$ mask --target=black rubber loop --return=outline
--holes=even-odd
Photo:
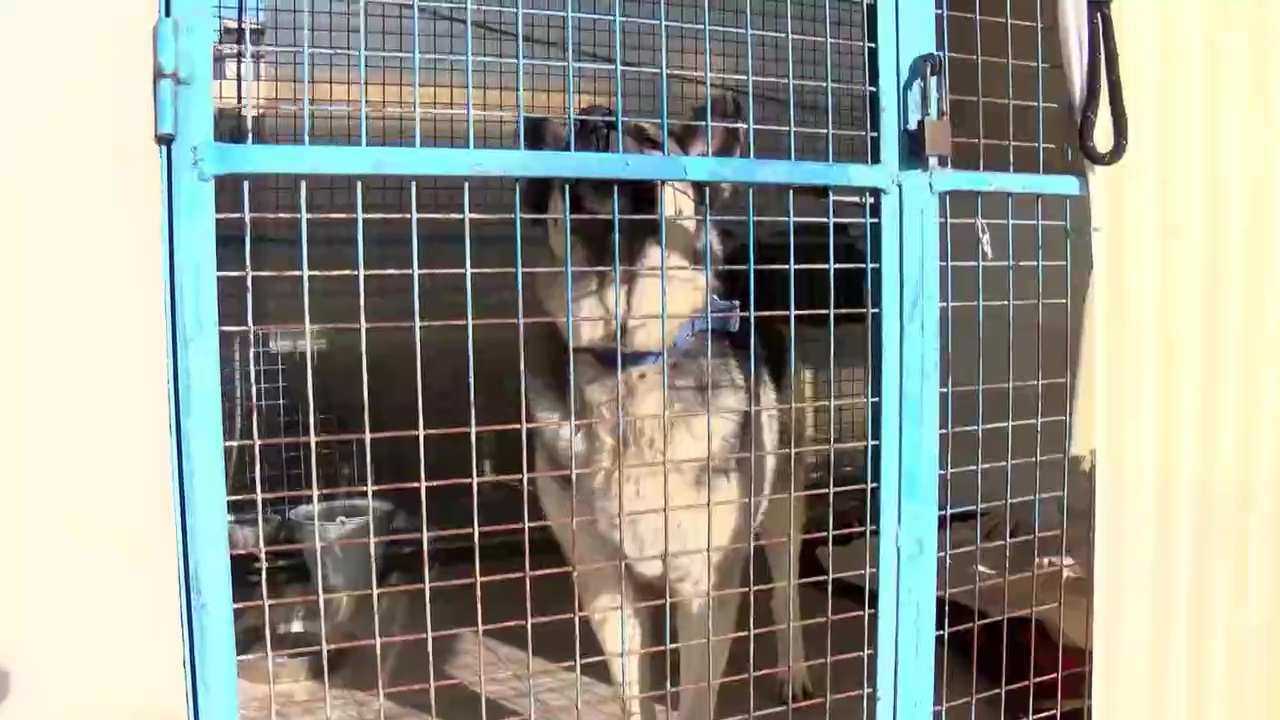
[[[1111,0],[1088,0],[1087,5],[1089,35],[1088,54],[1086,61],[1086,89],[1079,129],[1080,149],[1087,160],[1097,166],[1115,165],[1125,154],[1128,142],[1128,119],[1124,102],[1113,21],[1110,10]],[[1102,92],[1101,84],[1104,59],[1113,135],[1112,147],[1104,153],[1098,149],[1094,138]]]

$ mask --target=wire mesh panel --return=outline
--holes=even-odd
[[[579,181],[570,168],[550,183],[503,177],[434,177],[426,164],[415,178],[304,173],[219,176],[216,185],[218,308],[229,379],[224,386],[229,511],[250,539],[232,550],[241,717],[608,717],[696,710],[700,655],[727,652],[716,717],[871,715],[875,682],[873,604],[864,586],[877,565],[873,556],[851,577],[831,576],[813,552],[874,532],[877,400],[873,367],[879,195],[873,188],[714,183]],[[246,146],[419,147],[715,156],[692,129],[711,118],[707,146],[728,132],[741,159],[866,164],[879,157],[879,139],[868,116],[876,84],[868,5],[859,3],[359,2],[222,3],[213,85],[216,140]],[[691,654],[702,633],[684,619],[689,590],[669,569],[681,543],[711,544],[653,524],[626,537],[648,550],[606,545],[587,505],[612,485],[576,465],[594,459],[583,450],[564,467],[543,467],[533,387],[568,368],[567,393],[590,371],[624,374],[591,353],[624,346],[614,292],[642,316],[634,285],[653,269],[638,249],[690,241],[700,248],[685,272],[662,267],[662,284],[699,275],[707,294],[688,308],[665,286],[661,312],[699,317],[711,299],[738,302],[740,326],[708,346],[726,360],[697,377],[681,371],[687,353],[652,364],[667,380],[621,407],[622,422],[643,425],[657,409],[671,432],[706,426],[706,446],[685,461],[657,455],[663,476],[629,487],[627,469],[613,483],[634,502],[660,497],[663,514],[692,517],[679,498],[712,481],[734,489],[699,512],[749,523],[709,556],[719,576],[703,601],[733,616],[708,620],[714,642]],[[714,388],[723,372],[764,389],[711,411],[679,384],[685,378]],[[600,608],[601,561],[627,567],[617,609]],[[548,492],[579,487],[575,521],[545,513]],[[606,424],[567,394],[567,429]],[[733,116],[703,117],[715,97],[732,98]],[[783,518],[782,533],[758,533],[761,512]],[[293,461],[287,481],[272,479],[269,457]],[[644,634],[611,615],[649,617]],[[590,337],[594,321],[614,326],[619,336]],[[628,657],[637,657],[643,681],[627,677]],[[597,522],[635,524],[623,501],[617,519]],[[559,132],[556,143],[538,145],[537,133]],[[578,301],[584,291],[603,299],[595,307]]]
[[[1087,206],[1079,200],[1036,195],[954,192],[941,199],[941,321],[944,334],[940,485],[944,505],[940,522],[939,630],[944,663],[971,662],[976,671],[972,687],[948,687],[937,708],[988,707],[1006,717],[1063,717],[1082,712],[1087,697],[1090,533],[1092,506],[1088,479],[1068,458],[1072,374],[1089,265]],[[938,44],[944,52],[952,127],[956,138],[951,168],[1050,175],[1079,172],[1080,160],[1074,153],[1074,123],[1060,59],[1056,3],[1039,0],[937,0]]]
[[[1080,201],[1030,196],[954,193],[943,199],[942,320],[946,353],[941,401],[943,418],[941,482],[945,499],[939,533],[944,572],[943,645],[979,662],[992,687],[952,688],[940,705],[997,704],[1005,717],[1054,717],[1082,707],[1087,695],[1088,596],[1073,581],[1087,557],[1091,499],[1085,481],[1067,460],[1072,359],[1087,275],[1088,246],[1071,237],[1072,216],[1082,214]]]
[[[311,482],[310,455],[290,440],[308,435],[314,422],[317,431],[327,436],[341,434],[334,415],[321,411],[313,416],[303,413],[303,398],[289,381],[291,357],[301,351],[300,335],[280,332],[237,333],[228,329],[224,375],[226,437],[229,511],[234,515],[255,515],[259,496],[271,509],[271,515],[284,517],[298,504],[297,498],[309,494]],[[355,438],[327,444],[318,448],[317,480],[323,492],[336,492],[366,484],[363,474],[366,468],[361,455],[363,448]],[[326,347],[322,337],[313,346],[317,351]]]
[[[867,112],[872,83],[868,76],[874,45],[865,38],[867,10],[863,3],[795,2],[783,4],[753,2],[708,3],[692,0],[667,3],[548,0],[478,2],[295,0],[221,1],[224,26],[215,77],[215,104],[229,131],[239,123],[238,138],[267,143],[511,147],[523,114],[564,118],[582,106],[623,103],[626,117],[651,120],[683,118],[709,91],[736,91],[750,107],[753,156],[763,158],[868,162],[875,148]]]
[[[496,701],[495,717],[586,713],[615,708],[593,639],[575,606],[573,576],[561,562],[541,510],[524,492],[531,470],[521,412],[525,366],[556,347],[555,319],[529,295],[541,275],[564,275],[546,242],[517,237],[515,212],[472,218],[467,199],[516,192],[514,181],[403,182],[402,198],[454,191],[462,218],[429,218],[410,205],[367,212],[370,201],[346,209],[310,200],[328,197],[337,179],[273,180],[275,187],[292,185],[296,194],[268,193],[277,202],[260,215],[252,207],[256,180],[227,179],[241,194],[224,193],[220,246],[222,329],[226,338],[280,336],[323,338],[323,350],[311,354],[256,352],[249,422],[266,425],[284,393],[296,407],[323,408],[340,421],[314,431],[295,420],[290,437],[266,438],[263,432],[229,434],[229,452],[248,444],[246,455],[283,446],[304,483],[261,493],[267,525],[289,517],[270,503],[282,495],[298,504],[340,496],[323,479],[335,471],[329,448],[356,446],[373,482],[356,481],[349,496],[390,500],[398,514],[379,544],[378,621],[367,608],[330,607],[324,633],[301,644],[293,635],[320,634],[311,617],[320,613],[305,565],[287,560],[306,537],[283,538],[266,546],[268,580],[253,574],[240,605],[243,715],[299,717],[329,703],[329,710],[377,705],[430,718],[460,704],[472,715]],[[717,218],[726,237],[741,237],[721,266],[727,292],[756,291],[756,328],[799,339],[768,346],[782,353],[761,361],[760,372],[796,357],[794,423],[813,432],[777,453],[811,481],[799,491],[812,499],[808,516],[799,518],[810,545],[841,542],[871,529],[867,476],[868,427],[875,399],[867,390],[868,314],[865,292],[830,292],[830,286],[866,287],[868,264],[861,250],[875,226],[866,203],[828,204],[845,217],[770,216],[756,211],[754,197],[764,193],[793,194],[786,188],[761,187]],[[822,679],[823,696],[798,699],[791,709],[824,713],[837,706],[864,712],[871,683],[869,616],[864,606],[833,596],[826,578],[809,579],[799,599],[807,610],[780,620],[769,618],[769,571],[752,566],[749,626],[740,629],[721,694],[732,715],[781,711],[771,681],[778,667],[769,629],[799,624],[812,641],[811,673]],[[659,705],[679,689],[679,674],[650,689]],[[263,485],[270,475],[262,462],[246,474]],[[305,481],[313,449],[316,486]],[[789,297],[792,273],[806,290]],[[246,392],[229,382],[224,390],[231,398]],[[438,570],[423,574],[423,551]],[[661,595],[649,612],[664,613]]]
[[[1050,0],[936,0],[939,47],[946,55],[949,110],[955,139],[950,167],[971,170],[1041,173],[1075,173],[1079,164],[1070,157],[1073,122],[1056,33],[1057,2]]]

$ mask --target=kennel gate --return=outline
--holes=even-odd
[[[939,321],[940,197],[958,192],[1063,197],[1082,194],[1080,178],[1046,171],[1021,172],[953,169],[938,157],[947,151],[945,128],[928,127],[927,154],[916,151],[917,131],[946,112],[945,56],[940,55],[939,7],[934,0],[871,0],[863,6],[876,40],[875,88],[876,161],[865,164],[796,160],[722,159],[530,153],[514,150],[466,148],[368,146],[361,117],[361,146],[244,144],[215,141],[215,114],[210,89],[215,77],[214,50],[219,34],[213,0],[168,0],[156,28],[156,134],[163,148],[168,210],[165,222],[172,262],[170,296],[176,486],[180,507],[190,715],[217,720],[237,717],[237,670],[229,575],[216,272],[214,178],[224,176],[450,177],[454,178],[585,177],[606,180],[663,180],[724,181],[875,193],[879,208],[878,352],[872,356],[877,369],[880,414],[877,422],[880,543],[876,710],[883,718],[922,719],[933,713],[940,407],[942,334]]]

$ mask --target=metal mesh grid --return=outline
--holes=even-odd
[[[310,455],[289,439],[305,436],[313,424],[321,434],[340,434],[334,416],[319,409],[313,419],[304,412],[295,391],[288,383],[290,356],[300,352],[301,334],[258,331],[228,335],[224,338],[223,383],[229,513],[254,515],[259,497],[269,513],[283,519],[298,504],[297,498],[311,491]],[[317,480],[323,493],[336,495],[365,485],[362,449],[354,440],[324,444],[317,452]],[[324,338],[318,338],[312,346],[318,350],[324,348]]]
[[[868,162],[875,144],[867,113],[873,88],[867,78],[874,45],[865,40],[865,3],[789,2],[704,3],[699,0],[642,1],[544,0],[476,2],[292,0],[240,3],[220,0],[227,25],[216,78],[215,103],[228,128],[244,127],[226,138],[251,142],[469,147],[513,147],[522,116],[568,117],[573,110],[593,104],[618,105],[620,114],[633,119],[683,118],[707,91],[734,92],[750,102],[750,144],[756,157]],[[254,30],[239,33],[240,23]]]
[[[954,662],[957,655],[975,658],[994,687],[945,691],[938,707],[997,704],[1003,717],[1060,717],[1082,707],[1087,694],[1088,660],[1080,647],[1087,632],[1089,593],[1081,594],[1071,579],[1090,549],[1067,537],[1089,536],[1090,513],[1068,513],[1067,506],[1091,508],[1086,479],[1066,459],[1072,360],[1087,273],[1089,250],[1068,228],[1082,225],[1080,200],[955,192],[942,200],[942,323],[944,338],[941,457],[944,506],[940,524],[940,587],[945,589],[939,613],[945,660]]]
[[[550,321],[525,304],[520,284],[532,273],[562,270],[540,244],[521,242],[516,183],[510,180],[297,177],[219,178],[217,194],[221,331],[227,338],[253,338],[269,332],[323,331],[328,353],[322,362],[303,353],[274,359],[299,408],[324,408],[333,426],[298,427],[278,445],[295,448],[311,464],[294,466],[306,484],[286,486],[283,497],[299,504],[319,499],[329,448],[352,448],[360,472],[355,489],[369,500],[389,500],[397,509],[379,544],[364,542],[377,569],[373,593],[315,588],[298,557],[307,538],[257,550],[267,568],[237,604],[243,714],[246,717],[598,717],[619,711],[584,614],[574,603],[577,574],[565,568],[530,497],[520,396],[525,359]],[[613,106],[624,119],[676,123],[711,91],[734,91],[747,106],[745,157],[876,162],[876,131],[867,109],[873,107],[876,44],[866,36],[873,3],[743,1],[739,6],[709,2],[221,2],[226,19],[216,72],[217,137],[236,143],[516,148],[519,129],[534,117],[564,120],[588,104]],[[1063,146],[1051,143],[1059,96],[1046,33],[1048,12],[1027,3],[941,1],[938,15],[947,54],[956,145],[953,166],[983,170],[1055,171],[1067,167]],[[793,451],[809,474],[808,546],[844,543],[873,531],[876,402],[864,363],[844,361],[845,335],[870,346],[866,308],[859,329],[846,334],[827,325],[847,320],[795,282],[795,307],[809,306],[815,328],[796,328],[789,342],[805,400],[794,412],[808,420],[811,446]],[[869,716],[875,657],[869,592],[839,593],[820,568],[806,584],[799,613],[818,680],[819,698],[779,705],[764,682],[777,673],[766,590],[777,581],[751,566],[748,620],[740,624],[717,716]],[[740,240],[755,235],[755,270],[825,277],[875,262],[828,266],[838,249],[875,235],[876,198],[759,186],[716,209],[717,224]],[[993,421],[988,400],[978,403],[977,420],[958,421],[952,411],[1000,382],[985,371],[977,380],[962,379],[963,351],[948,346],[943,480],[948,488],[945,528],[966,506],[961,488],[1005,467],[1037,468],[1037,496],[1062,443],[1038,439],[1034,458],[982,459],[995,443],[985,425],[1020,428],[1027,420]],[[942,635],[945,715],[963,716],[989,700],[976,677],[968,692],[956,692],[957,626]],[[963,322],[960,315],[986,306],[958,295],[966,267],[948,257],[944,272],[948,339]],[[649,697],[670,709],[678,676],[662,647],[648,649],[654,676],[662,678]],[[1040,430],[1064,417],[1045,410],[1054,380],[1032,382]],[[804,325],[807,317],[784,306],[756,322]],[[949,199],[945,229],[964,224],[962,195]],[[1000,706],[1029,705],[1006,676]],[[977,459],[961,460],[963,438],[977,435]],[[1014,508],[1013,493],[968,504]],[[983,321],[967,337],[1000,342]],[[868,549],[859,582],[875,575],[874,554]],[[265,457],[261,435],[245,453]],[[972,223],[980,236],[1000,221]],[[668,610],[669,600],[649,600],[650,610]],[[282,636],[263,627],[302,629]]]
[[[315,621],[289,620],[300,607],[313,618],[319,606],[299,563],[278,571],[240,602],[244,716],[300,717],[327,705],[332,712],[378,712],[424,718],[457,701],[469,715],[558,717],[613,709],[588,629],[576,627],[571,575],[559,563],[537,506],[526,497],[520,402],[522,358],[538,354],[553,320],[528,303],[519,317],[520,282],[539,272],[564,272],[541,243],[514,244],[517,213],[471,212],[475,204],[513,207],[513,180],[374,181],[335,178],[228,180],[220,182],[218,197],[220,314],[223,337],[322,337],[324,346],[307,368],[306,353],[269,355],[299,407],[321,407],[338,419],[335,430],[317,429],[314,447],[356,443],[374,481],[358,490],[393,501],[401,515],[387,537],[376,627],[368,600],[352,611],[332,598],[326,602],[328,616],[350,615],[325,627],[329,683],[288,683],[266,675],[264,665],[285,678],[299,671],[285,660],[264,664],[263,595],[277,626]],[[809,544],[840,542],[871,527],[865,454],[875,404],[856,358],[867,357],[866,306],[830,311],[829,272],[860,284],[869,264],[857,257],[876,224],[867,202],[829,203],[821,215],[771,215],[756,209],[755,198],[774,194],[798,210],[804,198],[783,188],[757,188],[718,218],[726,234],[740,241],[754,234],[758,322],[785,328],[793,321],[806,325],[794,344],[804,401],[795,409],[815,427],[808,446],[797,443],[796,454],[812,474]],[[760,568],[752,571],[754,613],[725,680],[720,714],[761,716],[790,712],[824,715],[841,707],[864,709],[871,677],[869,615],[864,607],[831,595],[825,577],[807,580],[802,615],[817,676],[838,678],[820,698],[779,707],[768,683],[776,668],[768,636],[776,621],[762,618],[772,582]],[[317,653],[276,636],[270,656],[314,658]],[[835,349],[860,348],[831,366],[830,321],[841,323]],[[306,455],[312,439],[303,427],[286,442]],[[303,539],[268,550],[268,555],[296,554]],[[424,545],[439,568],[433,576],[421,571]],[[797,273],[795,313],[789,311],[788,278]],[[307,483],[289,495],[298,502],[310,500],[313,488]],[[457,202],[452,213],[433,212],[442,197]],[[747,269],[732,251],[722,270]],[[667,689],[653,690],[660,705]]]
[[[949,165],[958,169],[1044,173],[1072,173],[1076,167],[1069,156],[1069,136],[1074,125],[1063,74],[1056,25],[1056,3],[1052,0],[936,0],[938,35],[946,58],[949,107],[954,143]]]

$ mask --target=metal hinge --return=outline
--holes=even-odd
[[[155,25],[153,33],[154,69],[153,69],[155,113],[155,140],[157,144],[168,144],[174,139],[176,123],[176,101],[178,80],[177,21],[172,18],[160,18]]]

